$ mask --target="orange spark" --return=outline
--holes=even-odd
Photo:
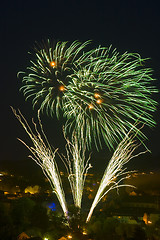
[[[50,65],[51,67],[55,67],[56,65],[55,61],[51,61],[53,62],[50,62]]]
[[[102,100],[101,99],[97,99],[96,103],[99,104],[103,103],[102,102]]]
[[[63,92],[65,89],[65,88],[62,84],[59,88],[59,90]]]
[[[100,98],[100,94],[99,93],[95,93],[94,96],[96,98]]]
[[[93,109],[95,107],[91,104],[90,103],[88,107],[90,108],[88,109]]]

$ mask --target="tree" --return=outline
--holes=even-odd
[[[12,219],[14,226],[16,229],[18,234],[26,230],[30,225],[31,216],[35,202],[32,200],[28,198],[20,198],[16,200],[15,200],[12,205],[11,208],[11,213]]]
[[[9,210],[5,203],[0,202],[0,239],[7,240],[11,238],[14,234],[12,220],[9,214]]]
[[[34,227],[39,228],[42,233],[44,233],[49,227],[49,218],[47,214],[47,210],[45,206],[44,208],[41,204],[35,204],[32,210],[31,215],[31,226]]]
[[[147,240],[147,237],[145,232],[144,229],[140,228],[142,227],[138,225],[135,227],[133,238],[130,239],[133,240],[131,239],[135,240]]]

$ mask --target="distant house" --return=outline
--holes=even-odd
[[[23,240],[30,239],[30,237],[24,232],[22,232],[22,233],[18,235],[17,240]]]
[[[132,224],[140,224],[143,222],[148,225],[153,224],[155,224],[160,218],[160,210],[156,208],[158,207],[157,206],[156,202],[146,201],[146,203],[143,199],[143,201],[139,201],[125,202],[124,206],[118,209],[113,210],[112,212],[112,216],[117,219],[121,222]],[[137,200],[136,198],[133,200]]]
[[[131,224],[139,224],[137,223],[143,220],[143,218],[142,217],[135,219],[135,218],[131,216],[122,215],[120,216],[112,216],[117,219],[121,222]]]
[[[157,196],[132,196],[134,195],[130,196],[129,195],[128,199],[125,200],[123,204],[126,206],[124,207],[140,208],[151,210],[153,211],[154,210],[158,210],[160,209],[159,202],[159,198],[158,200]]]
[[[44,240],[40,237],[30,237],[24,232],[22,232],[22,233],[18,235],[17,240]]]

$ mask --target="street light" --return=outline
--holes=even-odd
[[[70,235],[68,235],[68,239],[72,239],[72,236]]]

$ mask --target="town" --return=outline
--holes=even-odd
[[[68,230],[64,229],[62,235],[62,229],[58,230],[57,223],[59,221],[66,222],[62,215],[61,209],[54,193],[45,177],[39,183],[37,182],[30,181],[26,177],[12,174],[6,171],[0,171],[0,220],[1,224],[0,231],[1,237],[5,231],[3,224],[8,226],[10,225],[8,234],[15,235],[15,239],[24,239],[24,231],[27,236],[43,236],[43,239],[54,239],[53,236],[56,235],[56,239],[69,236]],[[138,227],[145,234],[155,236],[156,237],[147,239],[159,239],[160,233],[160,190],[158,181],[159,173],[155,172],[132,172],[125,181],[129,185],[133,185],[133,187],[126,187],[112,191],[112,192],[104,197],[94,213],[93,221],[99,221],[101,224],[105,222],[104,219],[110,221],[110,224],[118,223],[124,226],[127,230],[123,229],[122,233],[118,233],[123,235],[129,234],[126,238],[124,236],[120,239],[133,239],[128,237],[134,231],[128,229],[134,229]],[[99,174],[87,174],[86,179],[86,185],[84,189],[83,203],[83,211],[86,213],[91,205],[97,189],[100,183],[100,178]],[[65,187],[66,195],[69,201],[72,210],[72,201],[70,189],[67,183],[67,177],[64,172],[60,172]],[[84,227],[83,231],[85,236],[88,234],[92,240],[92,232],[95,238],[94,225],[93,223],[88,229]],[[51,237],[47,230],[52,222]],[[18,231],[15,231],[15,227],[19,226]],[[44,238],[46,231],[48,235]],[[19,234],[20,230],[23,235]],[[32,221],[32,226],[29,227]]]

